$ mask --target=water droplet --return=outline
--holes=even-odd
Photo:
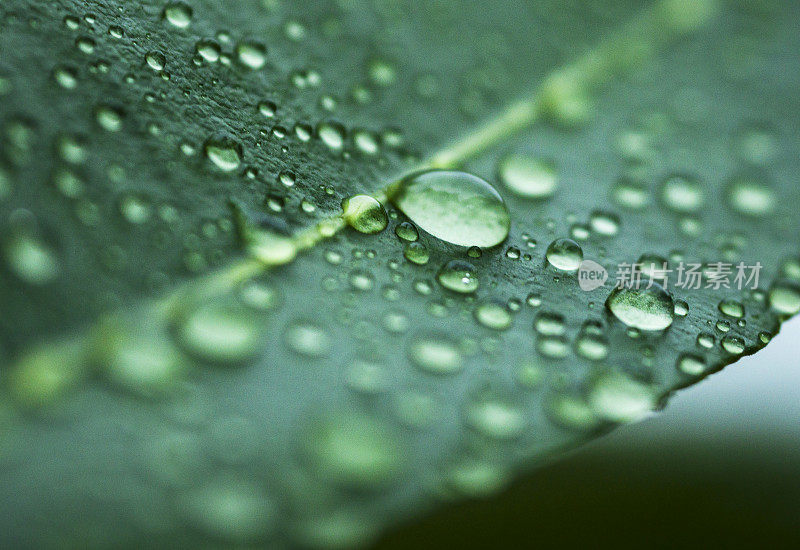
[[[602,326],[598,323],[593,321],[587,321],[583,326],[575,344],[576,353],[580,356],[593,361],[598,361],[604,359],[608,353],[608,342],[603,332]]]
[[[574,271],[578,270],[583,259],[583,252],[580,246],[574,240],[563,238],[554,241],[547,247],[546,256],[547,261],[557,269],[564,271]]]
[[[393,186],[389,193],[392,201],[412,222],[435,237],[447,242],[463,246],[493,247],[507,238],[510,226],[510,215],[499,194],[485,181],[475,176],[461,172],[441,170],[433,170],[410,175]]]
[[[312,420],[304,431],[301,441],[305,460],[313,473],[322,481],[343,487],[361,490],[374,490],[396,478],[403,467],[403,453],[398,441],[396,433],[387,425],[375,418],[347,413],[336,413]]]
[[[415,341],[411,346],[409,350],[409,360],[420,369],[435,374],[452,374],[458,372],[463,367],[461,354],[456,346],[448,340],[441,339],[426,338]]]
[[[689,312],[689,307],[688,303],[683,300],[676,300],[674,306],[674,312],[676,316],[681,317],[685,317]]]
[[[437,281],[445,288],[452,291],[460,293],[472,293],[476,291],[479,285],[475,267],[471,264],[460,260],[451,260],[442,267],[437,275]]]
[[[500,163],[498,172],[499,178],[510,191],[520,197],[539,200],[550,198],[554,193],[558,185],[558,179],[554,162],[520,154],[513,154],[504,158]]]
[[[768,293],[768,301],[771,309],[783,315],[793,315],[800,312],[800,285],[787,280],[779,280],[772,285]]]
[[[179,344],[189,353],[203,360],[218,364],[238,364],[250,360],[260,352],[262,341],[262,324],[252,311],[242,306],[219,300],[207,303],[192,309],[178,319],[174,330]]]
[[[534,324],[534,328],[538,334],[551,336],[562,335],[565,331],[565,326],[564,317],[560,314],[552,312],[543,311],[537,315]]]
[[[126,221],[135,224],[143,224],[150,218],[151,210],[150,204],[140,197],[133,195],[125,195],[120,201],[119,209]]]
[[[299,354],[307,357],[314,358],[322,357],[328,354],[331,345],[330,338],[326,332],[321,328],[314,324],[306,322],[299,322],[290,326],[285,335],[285,341],[290,348]]]
[[[163,13],[164,19],[177,28],[185,28],[189,26],[192,16],[192,8],[182,2],[172,2],[165,7]]]
[[[703,348],[710,349],[714,346],[716,341],[714,336],[708,333],[700,333],[697,338],[697,344]]]
[[[690,177],[678,175],[674,175],[667,178],[662,185],[661,196],[663,203],[671,210],[678,213],[692,213],[697,211],[704,205],[705,197],[702,187],[698,181]]]
[[[348,368],[346,374],[346,382],[349,387],[357,392],[365,394],[377,394],[388,390],[391,380],[388,370],[382,366],[372,362],[361,360],[355,360]]]
[[[111,382],[128,390],[147,396],[156,396],[166,393],[179,379],[186,366],[183,355],[160,333],[151,334],[145,329],[124,325],[120,326],[110,326],[104,334],[104,351],[102,359],[105,374]]]
[[[723,349],[730,354],[735,355],[739,355],[743,353],[745,349],[745,344],[743,339],[735,335],[727,334],[721,339],[720,343]]]
[[[539,307],[542,302],[541,296],[537,293],[530,293],[526,298],[526,303],[531,307]]]
[[[363,153],[369,155],[375,155],[379,151],[377,138],[374,133],[364,130],[356,130],[353,135],[353,140],[357,149]]]
[[[542,335],[536,339],[536,349],[538,353],[545,357],[553,359],[561,359],[568,356],[570,352],[570,348],[566,339],[564,336],[554,336]]]
[[[335,122],[322,122],[317,127],[316,132],[321,141],[330,149],[338,151],[342,149],[344,145],[345,131],[344,127],[340,124]]]
[[[613,372],[600,376],[595,382],[589,394],[588,401],[596,415],[613,422],[632,422],[640,419],[654,409],[656,405],[656,395],[653,388],[629,378],[619,373]]]
[[[58,66],[53,70],[53,78],[55,82],[65,89],[74,89],[77,85],[77,73],[72,67]]]
[[[218,43],[211,40],[199,40],[196,45],[196,53],[206,61],[213,64],[219,60],[221,53],[221,49]]]
[[[374,83],[380,86],[388,86],[394,83],[396,76],[396,71],[393,65],[384,60],[373,60],[369,65],[369,70],[368,70],[370,78]]]
[[[728,185],[726,196],[730,207],[737,212],[745,216],[754,217],[762,217],[769,214],[773,211],[777,201],[774,191],[769,187],[757,179],[744,176],[739,176],[731,181]]]
[[[88,55],[93,53],[95,49],[96,44],[94,40],[88,37],[78,37],[75,43],[77,48],[82,52]]]
[[[205,153],[209,160],[220,169],[226,172],[230,172],[239,168],[241,161],[241,148],[239,144],[230,139],[225,137],[209,139],[205,144]]]
[[[372,289],[374,284],[374,279],[371,273],[363,270],[354,270],[350,275],[349,279],[352,289],[360,291],[367,291]]]
[[[120,111],[114,108],[107,106],[99,106],[95,111],[95,117],[100,127],[109,132],[116,132],[122,129],[122,115]]]
[[[505,400],[492,397],[483,397],[471,403],[467,411],[467,422],[469,426],[484,436],[494,439],[512,439],[522,434],[526,424],[526,420],[521,408]]]
[[[148,66],[152,69],[156,71],[160,71],[164,69],[166,62],[166,58],[163,54],[159,52],[154,51],[146,54],[145,60]]]
[[[342,216],[349,226],[361,233],[368,234],[378,233],[384,230],[388,224],[388,218],[385,210],[382,204],[376,199],[368,195],[356,195],[343,201],[342,206],[343,212]]]
[[[262,68],[266,62],[266,47],[261,44],[253,42],[243,42],[238,45],[236,51],[239,62],[244,66],[252,70],[257,70]]]
[[[504,467],[488,459],[467,458],[460,460],[448,468],[446,473],[448,485],[452,490],[463,496],[474,498],[485,497],[500,491],[509,481],[509,475]]]
[[[612,213],[600,211],[593,211],[590,216],[590,224],[592,231],[599,235],[606,236],[613,236],[618,233],[620,224],[619,217]]]
[[[60,273],[60,263],[54,251],[42,241],[32,235],[21,232],[13,237],[6,243],[5,253],[9,268],[22,280],[32,285],[41,285],[51,282]]]
[[[402,222],[395,227],[395,234],[402,240],[410,242],[417,241],[419,234],[415,226],[409,222]]]
[[[700,376],[705,372],[706,368],[705,360],[700,356],[689,354],[684,354],[679,357],[676,366],[679,371],[690,376]]]
[[[607,299],[606,306],[613,314],[617,318],[627,326],[648,331],[657,331],[666,329],[672,324],[674,317],[674,303],[669,293],[654,282],[650,288],[622,288],[618,287],[613,290]]]
[[[121,27],[114,25],[113,25],[109,27],[108,32],[111,37],[116,39],[120,39],[124,37],[124,29]]]
[[[478,305],[474,311],[475,318],[481,325],[494,330],[502,331],[507,329],[511,326],[512,318],[508,310],[503,306],[499,304],[489,302]]]
[[[633,210],[639,210],[647,206],[650,201],[649,191],[645,184],[628,178],[623,178],[615,183],[611,191],[611,196],[615,203],[621,207]]]
[[[735,300],[731,299],[727,299],[721,301],[718,305],[719,311],[728,316],[736,318],[740,318],[743,317],[745,312],[744,307],[741,303]]]
[[[193,526],[209,536],[232,542],[237,546],[248,545],[256,540],[261,540],[270,535],[276,528],[279,513],[277,507],[253,481],[229,474],[219,474],[210,481],[204,480],[196,487],[181,495],[179,509]]]
[[[418,242],[410,242],[404,249],[404,257],[410,262],[417,265],[424,265],[428,263],[430,256],[428,249],[422,244]]]

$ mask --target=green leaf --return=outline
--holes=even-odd
[[[0,336],[8,364],[2,371],[0,457],[10,539],[30,545],[125,545],[146,537],[155,544],[269,544],[331,547],[367,543],[386,526],[452,498],[486,495],[504,486],[519,471],[661,406],[669,394],[766,345],[783,320],[800,308],[796,166],[797,80],[782,53],[797,50],[796,6],[770,2],[518,2],[311,3],[302,6],[274,1],[151,3],[62,1],[45,7],[9,0],[0,7],[0,218],[3,223]],[[627,263],[673,269],[667,289],[611,290]],[[720,263],[762,266],[756,288],[712,288]],[[575,268],[587,259],[610,276],[605,285],[582,291]],[[675,281],[680,264],[702,264],[701,289],[684,289]]]

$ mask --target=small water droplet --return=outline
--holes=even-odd
[[[117,109],[107,106],[100,106],[95,109],[95,118],[100,127],[109,132],[117,132],[121,130],[122,126],[122,113]]]
[[[596,234],[604,236],[613,236],[618,233],[620,224],[619,217],[612,213],[601,211],[593,211],[590,216],[590,227]]]
[[[323,122],[318,125],[316,130],[317,135],[324,144],[331,149],[337,151],[342,149],[344,145],[345,133],[345,129],[341,124],[334,122]]]
[[[650,201],[650,196],[648,188],[645,184],[635,180],[627,178],[623,178],[615,183],[611,191],[611,196],[615,203],[624,208],[631,210],[638,210],[642,209],[648,205]]]

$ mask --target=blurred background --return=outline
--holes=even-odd
[[[665,410],[637,424],[625,426],[568,454],[565,458],[522,477],[504,492],[485,500],[458,503],[392,531],[377,544],[377,549],[430,548],[445,545],[462,548],[561,546],[666,548],[680,546],[800,548],[800,369],[796,342],[800,339],[800,317],[789,320],[771,344],[754,356],[746,357],[700,383],[674,395]]]

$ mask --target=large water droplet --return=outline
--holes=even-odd
[[[658,284],[654,283],[650,288],[622,288],[618,287],[613,290],[606,301],[606,305],[613,315],[628,326],[642,330],[653,331],[664,330],[672,324],[674,317],[674,305],[671,295]]]
[[[431,170],[410,175],[394,185],[390,192],[391,201],[419,227],[443,241],[463,246],[493,247],[507,238],[510,226],[510,215],[501,197],[489,183],[473,175],[457,171]]]

